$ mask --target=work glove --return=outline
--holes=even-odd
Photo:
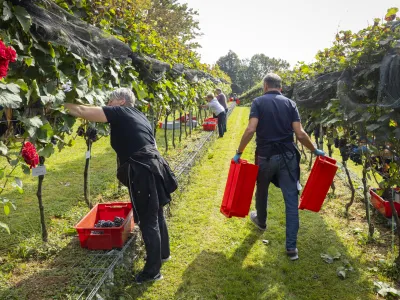
[[[234,161],[237,165],[239,162],[240,158],[242,154],[241,153],[239,154],[235,154],[235,156],[233,158]]]
[[[315,149],[314,152],[315,155],[318,156],[325,156],[325,152],[324,151],[319,149]]]

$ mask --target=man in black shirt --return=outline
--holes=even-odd
[[[241,154],[256,132],[256,163],[259,167],[256,196],[256,212],[250,212],[250,220],[261,230],[266,230],[268,192],[269,184],[272,182],[281,188],[284,198],[286,209],[286,248],[287,254],[292,261],[298,259],[297,240],[297,235],[299,227],[298,204],[299,170],[299,154],[293,138],[293,133],[301,143],[317,155],[324,155],[324,152],[315,148],[307,134],[303,129],[295,102],[281,95],[281,79],[278,75],[271,73],[264,78],[264,95],[255,99],[252,103],[248,126],[243,135],[235,156],[234,161],[238,164]]]
[[[163,279],[160,270],[162,262],[169,260],[170,254],[168,231],[163,212],[163,206],[170,201],[171,184],[168,180],[169,168],[165,160],[161,157],[156,148],[156,144],[150,123],[144,115],[134,107],[135,96],[130,89],[120,88],[111,93],[107,107],[92,107],[67,103],[65,107],[71,115],[95,122],[109,122],[111,129],[111,146],[116,152],[121,166],[118,170],[118,175],[123,172],[124,184],[128,186],[132,203],[134,208],[135,218],[139,223],[145,245],[147,256],[145,267],[136,277],[136,283]]]

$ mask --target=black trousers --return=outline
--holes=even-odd
[[[167,225],[164,216],[163,208],[159,203],[158,195],[156,190],[150,190],[148,182],[150,180],[156,180],[150,172],[143,168],[143,172],[135,172],[133,181],[137,185],[132,185],[131,189],[132,193],[132,197],[136,221],[139,221],[139,226],[145,246],[147,258],[143,271],[146,275],[153,276],[157,275],[160,271],[161,265],[161,259],[170,257],[169,235]]]
[[[219,136],[222,137],[224,136],[224,132],[226,132],[226,114],[223,110],[223,112],[219,113],[217,117],[218,119],[218,128]]]

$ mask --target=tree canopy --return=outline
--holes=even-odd
[[[271,58],[263,54],[256,54],[251,57],[251,59],[243,59],[241,60],[237,54],[231,50],[229,50],[228,54],[219,58],[217,62],[221,70],[228,74],[235,85],[235,91],[238,93],[249,89],[261,80],[267,73],[281,71],[285,70],[289,68],[289,63],[286,61],[278,58]]]

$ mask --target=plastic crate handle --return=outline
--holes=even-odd
[[[127,205],[107,205],[103,207],[108,208],[115,209],[118,208],[124,208],[128,207],[128,203]]]
[[[111,232],[106,233],[104,229],[103,231],[100,227],[99,230],[90,230],[89,232],[85,232],[84,235],[89,236],[93,236],[91,237],[95,236],[106,235],[111,235]],[[108,227],[107,229],[109,229]]]

